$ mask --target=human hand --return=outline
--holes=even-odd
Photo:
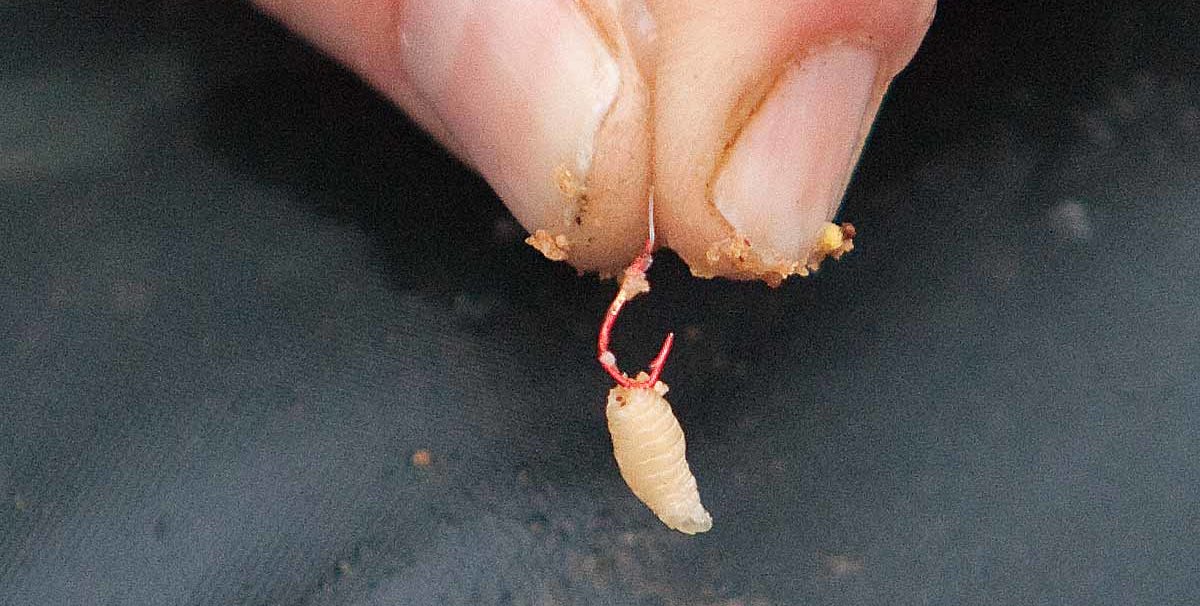
[[[657,242],[675,250],[697,275],[764,279],[773,283],[804,268],[841,201],[847,182],[888,84],[913,56],[933,17],[935,0],[292,0],[257,0],[258,5],[362,76],[487,179],[545,255],[584,270],[614,275],[635,256],[648,236],[647,203],[653,197]]]

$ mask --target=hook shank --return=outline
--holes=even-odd
[[[624,272],[619,290],[610,305],[601,325],[597,341],[598,360],[607,373],[620,385],[627,388],[650,388],[657,382],[673,344],[674,334],[670,333],[666,336],[658,354],[649,365],[649,371],[646,378],[641,380],[631,378],[618,368],[615,355],[609,348],[611,331],[625,303],[640,294],[649,290],[649,284],[645,274],[652,262],[653,230],[643,250]]]

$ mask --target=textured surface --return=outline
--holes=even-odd
[[[1196,4],[945,2],[930,41],[888,99],[842,217],[861,228],[854,252],[810,279],[778,288],[691,280],[669,254],[656,259],[653,291],[623,314],[613,347],[631,367],[651,357],[668,328],[680,337],[665,376],[716,528],[692,538],[665,529],[614,474],[602,407],[609,380],[592,360],[596,325],[614,291],[546,262],[529,248],[489,191],[360,85],[245,9],[222,3],[9,3],[0,4],[0,491],[0,604],[240,605],[511,604],[1196,604],[1199,600],[1200,452],[1200,95]]]
[[[664,524],[673,529],[689,534],[709,531],[712,526],[712,518],[702,505],[695,478],[688,466],[684,433],[664,396],[667,390],[666,385],[658,381],[653,388],[629,388],[618,386],[610,390],[606,405],[606,417],[613,442],[614,456],[623,478],[633,493],[654,512]]]

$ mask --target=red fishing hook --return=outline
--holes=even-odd
[[[632,379],[617,367],[616,357],[609,348],[611,331],[625,303],[640,294],[649,290],[649,284],[645,274],[652,262],[652,250],[654,242],[653,223],[651,230],[643,250],[624,271],[619,290],[610,305],[601,325],[597,341],[598,360],[607,373],[620,385],[627,388],[650,388],[657,382],[673,344],[674,334],[670,332],[666,337],[658,354],[649,364],[649,372],[645,378]]]

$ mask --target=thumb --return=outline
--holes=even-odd
[[[403,109],[459,157],[481,173],[532,236],[530,241],[550,258],[567,260],[580,269],[614,273],[635,255],[647,235],[645,212],[649,189],[647,170],[650,150],[647,127],[647,92],[631,50],[636,43],[626,36],[625,17],[607,3],[589,3],[588,9],[568,0],[488,0],[259,0],[258,5],[355,71]]]

